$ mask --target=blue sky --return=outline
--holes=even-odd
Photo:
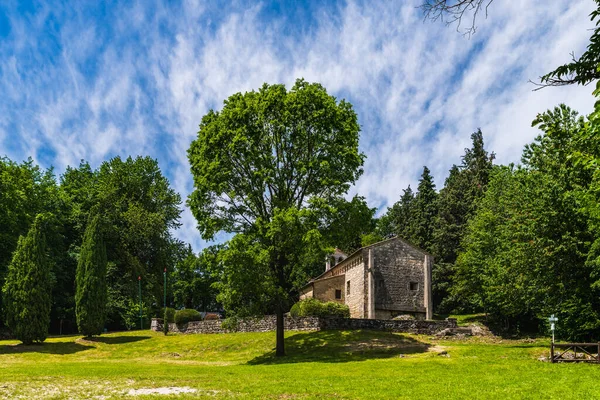
[[[591,26],[588,15],[594,8],[593,0],[554,0],[550,2],[494,0],[488,18],[479,20],[477,33],[469,39],[441,23],[424,22],[418,7],[421,1],[261,2],[140,1],[136,2],[34,2],[3,0],[0,4],[0,154],[19,161],[31,156],[44,167],[54,166],[58,174],[85,158],[95,167],[112,156],[149,155],[156,158],[175,189],[186,199],[193,186],[185,152],[196,134],[201,117],[211,108],[218,108],[229,95],[258,88],[265,82],[291,84],[299,77],[322,83],[335,97],[348,99],[355,107],[361,126],[361,148],[366,154],[365,173],[350,192],[364,195],[371,206],[383,210],[397,200],[407,184],[415,186],[424,164],[430,168],[440,188],[450,167],[459,161],[473,131],[481,127],[488,149],[496,153],[498,163],[519,162],[522,147],[539,133],[529,126],[536,114],[563,102],[585,114],[592,109],[591,87],[551,88],[536,92],[528,82],[570,59],[570,51],[580,55],[588,42]],[[190,212],[185,209],[177,236],[199,249],[204,246]]]

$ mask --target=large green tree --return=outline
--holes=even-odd
[[[433,252],[435,256],[435,264],[432,271],[433,293],[434,307],[442,311],[447,311],[460,303],[457,299],[451,299],[449,295],[452,284],[452,279],[454,267],[466,229],[467,223],[476,212],[477,206],[487,187],[489,180],[489,175],[493,167],[494,153],[490,154],[485,150],[482,131],[478,130],[471,135],[472,146],[466,149],[460,166],[453,166],[445,183],[439,194],[438,203],[438,213],[434,229],[434,239]]]
[[[3,285],[8,266],[12,258],[20,236],[26,236],[32,225],[37,214],[47,212],[56,213],[60,208],[57,193],[57,188],[52,169],[43,170],[30,159],[21,163],[17,163],[7,158],[0,158],[0,228],[0,278],[0,286]],[[62,257],[66,252],[58,245],[56,255]],[[65,265],[61,262],[53,263],[51,259],[50,263],[60,270]],[[60,237],[51,234],[51,241],[60,240]]]
[[[189,245],[184,251],[181,258],[175,265],[174,271],[170,275],[172,291],[173,301],[176,308],[181,308],[194,309],[204,311],[215,311],[220,310],[221,306],[216,299],[218,293],[216,289],[213,285],[216,281],[213,273],[218,267],[218,257],[220,246],[213,246],[203,249],[199,256],[195,255]]]
[[[377,230],[380,235],[385,237],[392,235],[396,235],[411,241],[415,230],[414,221],[414,204],[415,196],[410,186],[404,189],[401,198],[391,207],[387,211],[377,222]]]
[[[431,252],[433,247],[434,239],[433,235],[435,222],[438,212],[438,194],[436,190],[434,181],[429,169],[425,165],[420,181],[419,179],[418,190],[414,202],[414,206],[412,210],[414,214],[412,221],[412,234],[410,239],[414,244],[427,251]]]
[[[162,304],[163,290],[163,271],[165,267],[171,272],[176,259],[173,255],[176,243],[170,232],[179,226],[181,198],[170,186],[168,181],[162,174],[156,160],[149,157],[125,158],[117,157],[103,163],[94,171],[88,163],[82,161],[78,168],[69,167],[61,179],[61,194],[68,209],[68,216],[65,226],[70,245],[69,252],[75,257],[80,253],[85,230],[91,213],[95,207],[102,211],[107,257],[107,278],[108,282],[107,323],[112,329],[121,329],[129,323],[130,304],[137,301],[137,277],[141,276],[145,303],[156,313]],[[73,270],[71,282],[75,279]]]
[[[90,216],[90,220],[86,228],[76,273],[76,293],[75,297],[77,322],[79,332],[87,337],[102,334],[106,318],[107,296],[106,268],[107,262],[106,250],[100,216],[96,213]]]
[[[325,214],[321,231],[326,242],[329,246],[338,248],[349,254],[362,247],[363,237],[372,233],[375,229],[376,225],[376,221],[374,217],[377,208],[370,208],[367,203],[364,197],[356,195],[349,201],[341,197],[334,201],[332,205]]]
[[[27,235],[19,239],[18,245],[8,269],[6,280],[3,287],[4,309],[7,324],[16,338],[26,344],[31,344],[35,342],[43,342],[47,337],[50,320],[50,311],[52,299],[52,276],[48,260],[45,232],[51,219],[50,215],[39,214],[36,218]]]
[[[592,150],[578,140],[588,124],[575,113],[563,105],[536,117],[534,124],[544,132],[523,152],[523,168],[502,167],[495,170],[475,215],[468,224],[463,253],[458,258],[455,294],[471,301],[474,306],[484,310],[507,328],[520,329],[533,329],[541,327],[550,313],[558,314],[562,322],[562,334],[572,339],[585,339],[600,332],[598,293],[596,281],[597,267],[590,259],[595,236],[594,226],[587,213],[581,195],[589,193],[593,182],[593,171],[576,162],[576,155]]]
[[[229,298],[235,293],[236,284],[228,285],[251,264],[256,264],[255,286],[249,283],[238,287],[261,304],[271,303],[277,315],[276,355],[284,355],[283,316],[295,291],[304,277],[306,252],[298,243],[311,243],[317,233],[312,225],[317,217],[307,214],[330,206],[334,199],[346,192],[351,184],[360,176],[364,156],[358,151],[359,129],[356,115],[349,103],[330,96],[321,85],[298,80],[288,92],[283,85],[264,85],[260,90],[230,95],[221,111],[211,111],[203,117],[198,135],[188,151],[195,189],[187,202],[198,222],[198,227],[204,239],[211,239],[219,231],[239,233],[230,243],[228,260],[239,267],[224,268],[227,279],[222,289],[222,297]],[[224,300],[224,306],[244,311],[243,304]]]

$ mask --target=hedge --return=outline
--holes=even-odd
[[[183,324],[194,321],[201,321],[202,319],[201,314],[197,311],[193,309],[181,309],[183,310],[179,310],[175,313],[175,317],[174,319],[176,324]]]
[[[319,317],[331,317],[350,318],[349,306],[332,301],[328,302],[322,302],[313,298],[308,299],[305,299],[298,302],[291,308],[290,313],[291,317],[306,317],[310,316]]]

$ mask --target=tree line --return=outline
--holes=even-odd
[[[30,159],[21,164],[4,157],[0,161],[0,285],[3,289],[1,307],[3,324],[7,324],[13,334],[23,329],[36,331],[38,339],[49,333],[92,332],[99,335],[104,329],[117,330],[139,327],[140,303],[138,289],[140,284],[142,295],[142,314],[147,328],[151,317],[158,316],[163,304],[163,271],[167,269],[169,276],[168,305],[211,310],[216,307],[210,278],[204,271],[202,259],[194,254],[189,246],[173,237],[172,231],[178,227],[181,210],[181,199],[160,171],[157,161],[148,157],[126,158],[117,157],[102,163],[96,170],[83,160],[78,167],[70,167],[57,179],[52,169],[43,170]]]

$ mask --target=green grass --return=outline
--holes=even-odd
[[[83,398],[114,399],[123,398],[150,399],[163,398],[158,395],[131,397],[126,394],[131,389],[165,387],[191,387],[199,391],[169,398],[303,399],[307,398],[366,399],[494,399],[517,398],[588,399],[599,398],[600,366],[584,364],[551,364],[538,361],[538,356],[548,353],[548,341],[540,340],[532,342],[493,339],[434,340],[427,337],[366,331],[288,332],[286,338],[288,356],[276,359],[273,354],[274,333],[246,333],[203,335],[164,335],[148,331],[106,334],[93,341],[82,340],[79,336],[50,338],[41,346],[23,346],[14,341],[0,341],[0,398],[49,398],[62,399]],[[443,350],[447,351],[448,357],[437,355]]]

